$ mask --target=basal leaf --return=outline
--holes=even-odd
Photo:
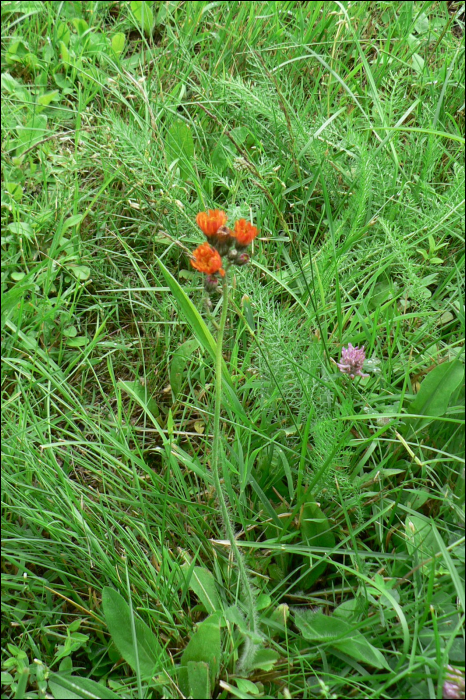
[[[206,700],[211,697],[210,682],[209,667],[207,663],[201,662],[189,661],[187,664],[187,668],[189,691],[189,696],[192,698],[205,698]]]
[[[111,46],[114,53],[118,56],[123,52],[126,40],[125,33],[119,32],[112,36],[111,42]]]
[[[208,353],[214,362],[215,361],[216,343],[211,333],[198,310],[186,294],[176,279],[160,260],[157,260],[166,282],[181,311],[189,325],[193,334],[197,339],[199,343]],[[250,421],[236,395],[230,375],[224,361],[222,370],[223,386],[225,398],[231,409],[239,420],[246,426],[250,426]]]
[[[170,367],[170,383],[174,398],[176,400],[181,389],[183,377],[183,373],[190,357],[199,346],[198,340],[194,338],[186,341],[178,347],[173,356]]]
[[[357,635],[334,643],[335,648],[347,654],[358,661],[379,669],[391,669],[382,653],[375,647],[361,634],[357,632]]]
[[[304,540],[308,546],[315,547],[323,547],[332,550],[335,545],[335,538],[328,520],[318,505],[314,502],[309,502],[305,504],[301,517],[301,532]],[[305,589],[310,588],[317,579],[325,570],[328,564],[324,561],[314,565],[311,559],[306,558],[306,562],[310,568],[309,573],[300,581],[300,585]]]
[[[178,120],[171,125],[168,131],[165,141],[168,155],[171,161],[178,160],[178,165],[182,177],[186,181],[190,176],[190,163],[194,155],[194,142],[191,130],[188,124],[180,120]]]
[[[189,587],[196,595],[209,613],[213,613],[222,609],[220,599],[218,594],[216,581],[212,573],[204,567],[195,566],[192,571],[189,583]],[[182,568],[186,573],[190,568],[188,564],[184,564]]]
[[[407,548],[410,556],[418,558],[419,562],[429,559],[439,551],[437,542],[433,530],[431,522],[423,517],[415,515],[407,515],[405,522],[405,535]]]
[[[147,679],[168,666],[169,662],[166,654],[152,630],[139,618],[135,614],[133,619],[137,643],[137,649],[133,638],[131,610],[124,598],[116,591],[109,587],[104,587],[102,595],[102,601],[105,619],[113,642],[124,659],[134,671],[139,667],[142,677]]]
[[[109,689],[105,686],[90,679],[81,677],[56,673],[51,673],[49,680],[49,687],[53,697],[57,700],[61,700],[90,699],[94,700],[105,699],[117,699],[121,697]]]
[[[221,646],[220,627],[220,614],[217,613],[210,616],[200,623],[184,651],[181,660],[181,664],[179,678],[180,688],[185,696],[189,696],[190,692],[188,669],[189,662],[205,663],[209,669],[209,676],[212,687],[218,674],[220,663]]]
[[[383,654],[367,640],[359,630],[353,628],[351,624],[340,617],[327,616],[320,612],[307,614],[295,613],[295,622],[304,638],[309,641],[325,643],[345,653],[359,661],[378,668],[389,668]]]
[[[267,672],[271,672],[275,664],[278,660],[280,658],[280,654],[276,650],[268,648],[261,648],[257,650],[257,651],[251,664],[251,669],[260,669]]]
[[[124,391],[138,402],[144,409],[149,411],[155,417],[159,417],[159,411],[157,403],[154,399],[150,398],[146,387],[141,384],[138,380],[126,381],[121,380],[116,384],[120,389]]]
[[[131,10],[135,19],[142,30],[147,34],[151,34],[155,24],[154,15],[150,3],[145,0],[138,1],[132,1],[130,4]]]
[[[408,408],[408,413],[427,417],[425,418],[405,418],[405,426],[414,432],[426,426],[436,417],[443,416],[446,412],[452,395],[464,380],[464,366],[458,359],[454,361],[440,364],[427,374],[422,382],[417,396]]]

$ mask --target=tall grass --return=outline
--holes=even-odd
[[[2,223],[3,681],[5,697],[64,697],[55,680],[73,677],[98,682],[107,697],[181,697],[178,666],[207,614],[220,614],[222,648],[210,693],[212,697],[441,698],[447,664],[464,666],[464,5],[439,2],[234,2],[222,3],[2,2]],[[215,340],[222,304],[207,306],[200,276],[189,265],[189,250],[201,242],[194,215],[213,206],[253,221],[260,229],[251,265],[234,273],[224,337],[221,427],[222,485],[248,577],[259,592],[254,601],[263,648],[247,677],[237,668],[246,640],[252,639],[239,607],[242,594],[222,525],[211,467],[214,418]],[[101,602],[104,587],[114,588],[132,607],[133,637],[140,617],[155,634],[166,654],[164,668],[149,680],[129,662],[112,636]],[[365,346],[367,379],[348,380],[334,366],[347,342]],[[96,697],[83,681],[72,697]]]

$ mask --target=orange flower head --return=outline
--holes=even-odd
[[[193,259],[191,259],[191,265],[200,272],[210,275],[214,275],[217,271],[223,277],[225,273],[222,267],[222,260],[220,254],[207,243],[204,243],[197,248],[193,253]]]
[[[258,229],[249,222],[244,219],[239,219],[235,224],[234,232],[233,234],[236,240],[236,247],[239,249],[247,247],[256,237],[258,233]]]
[[[199,212],[196,217],[196,222],[203,232],[207,237],[216,235],[216,234],[220,227],[224,226],[227,220],[227,217],[224,211],[220,210],[208,210],[208,212]]]

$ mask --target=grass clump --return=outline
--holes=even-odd
[[[461,694],[464,648],[464,10],[460,2],[299,3],[3,2],[2,7],[2,261],[3,637],[2,678],[4,697],[283,697],[437,698],[444,692]],[[249,265],[232,272],[223,346],[221,406],[215,412],[215,342],[223,308],[219,296],[207,303],[200,275],[190,266],[190,252],[202,242],[194,217],[206,209],[223,209],[231,221],[244,218],[259,228]],[[364,377],[350,378],[335,366],[348,344],[365,348]],[[234,535],[224,532],[211,460],[216,423],[222,488]],[[235,546],[253,590],[254,625],[249,624]],[[255,649],[248,667],[238,664],[248,646]]]

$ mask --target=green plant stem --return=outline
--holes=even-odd
[[[245,599],[248,616],[249,629],[258,635],[254,596],[251,584],[249,580],[243,557],[236,542],[233,525],[228,510],[227,502],[220,479],[221,445],[220,420],[222,397],[222,372],[223,350],[223,340],[228,310],[228,279],[226,274],[223,281],[223,300],[221,319],[217,339],[215,371],[215,397],[214,420],[214,432],[212,452],[212,472],[225,530],[239,570],[240,581]]]

